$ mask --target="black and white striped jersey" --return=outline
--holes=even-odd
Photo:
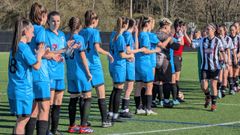
[[[223,47],[225,51],[226,56],[225,54],[226,57],[225,60],[229,60],[228,59],[228,54],[227,49],[230,49],[230,55],[231,59],[233,59],[233,55],[234,53],[233,52],[235,48],[235,46],[233,44],[232,40],[230,36],[226,35],[225,37],[219,37],[220,41],[221,40]],[[227,62],[229,61],[225,61]]]
[[[192,47],[195,48],[199,48],[201,55],[202,62],[201,67],[202,70],[205,70],[214,71],[221,68],[219,62],[219,53],[224,51],[224,48],[222,43],[220,39],[216,37],[212,38],[214,39],[209,39],[206,37],[207,38],[202,38],[202,40],[196,40],[192,42]]]
[[[240,51],[240,36],[232,36],[230,35],[231,38],[235,49],[236,49],[237,55]]]

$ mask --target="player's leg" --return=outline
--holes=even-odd
[[[82,94],[83,101],[81,109],[82,114],[81,115],[81,124],[79,132],[80,134],[85,133],[91,133],[94,131],[89,127],[88,122],[89,117],[90,113],[91,103],[92,98],[92,94],[91,90],[85,90],[87,91],[83,91]]]
[[[25,133],[25,127],[30,118],[29,116],[27,117],[23,117],[21,116],[17,118],[16,123],[14,130],[14,135],[24,135]]]

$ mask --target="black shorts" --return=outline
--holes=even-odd
[[[174,56],[174,60],[175,72],[177,72],[181,71],[182,65],[182,57],[180,56]]]
[[[209,79],[218,80],[219,78],[219,70],[212,71],[210,70],[201,70],[201,80],[211,80]]]
[[[171,65],[169,61],[170,60],[165,59],[164,62],[164,63],[160,68],[156,68],[155,73],[155,79],[153,80],[157,81],[168,82],[170,83],[172,80],[172,70]]]

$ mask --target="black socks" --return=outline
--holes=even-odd
[[[140,105],[141,97],[140,96],[136,96],[134,97],[136,109],[140,109]]]
[[[51,131],[54,135],[56,132],[58,127],[60,114],[60,107],[62,106],[58,105],[54,105],[52,106],[51,117]]]
[[[84,110],[81,110],[82,114],[81,115],[81,126],[85,126],[89,125],[87,124],[90,112],[91,104],[91,98],[87,98],[83,100],[84,102],[82,108]]]
[[[70,126],[74,126],[75,122],[76,112],[76,106],[79,98],[77,97],[73,98],[70,98],[70,101],[68,106],[68,110],[69,118]]]
[[[37,129],[37,135],[46,135],[48,130],[48,121],[42,120],[38,120],[37,123],[37,127],[36,125]]]
[[[178,96],[177,93],[177,87],[175,83],[171,84],[172,86],[172,94],[173,100],[176,100]]]
[[[25,127],[25,134],[28,135],[33,135],[34,133],[35,127],[37,122],[37,118],[35,118],[31,117]]]
[[[106,122],[107,120],[107,107],[106,103],[105,98],[101,99],[98,99],[98,105],[100,112],[102,120],[102,122]]]

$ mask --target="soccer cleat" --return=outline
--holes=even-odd
[[[80,126],[79,133],[82,134],[89,134],[94,132],[94,130],[87,126]]]
[[[157,108],[157,106],[156,101],[152,101],[152,103],[151,107],[153,108]]]
[[[103,122],[102,121],[102,126],[103,128],[107,128],[113,126],[112,123],[113,122],[107,121]]]
[[[152,115],[157,115],[157,113],[151,110],[146,110],[146,114],[147,116]]]
[[[174,105],[173,102],[169,101],[168,103],[164,102],[163,103],[163,107],[166,108],[173,108]]]
[[[145,114],[145,111],[142,109],[137,109],[135,113],[135,114],[140,115]]]
[[[91,123],[87,121],[87,126],[90,127],[91,125]]]
[[[181,102],[185,102],[186,101],[180,98],[177,98],[177,99],[181,104]]]
[[[162,100],[158,102],[158,105],[162,107],[163,105],[163,101]]]
[[[173,104],[175,105],[179,105],[180,103],[177,99],[175,100],[173,100]]]
[[[204,106],[206,109],[209,105],[211,101],[211,99],[209,98],[205,98],[205,102]]]
[[[217,107],[216,105],[212,104],[211,107],[211,111],[216,111]]]
[[[235,95],[235,91],[234,90],[230,90],[229,93],[231,95]]]
[[[222,97],[223,99],[226,95],[225,94],[225,91],[221,91]]]
[[[124,120],[119,117],[115,118],[112,118],[112,123],[117,122],[124,122]]]
[[[61,133],[58,129],[55,133],[55,134],[51,132],[48,132],[48,135],[63,135],[63,133]]]
[[[69,126],[68,131],[70,133],[78,133],[78,132],[80,128],[79,126],[75,125],[71,126]]]
[[[120,115],[119,116],[123,118],[132,118],[132,113],[128,112],[120,112]]]
[[[47,131],[47,135],[52,135],[54,134],[50,131]]]
[[[220,90],[218,90],[218,97],[219,99],[223,98],[222,93],[222,91]]]

